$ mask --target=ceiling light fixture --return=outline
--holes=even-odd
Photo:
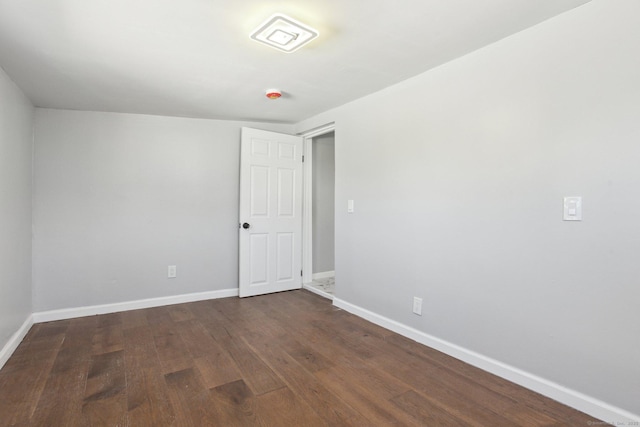
[[[283,14],[274,14],[255,30],[251,35],[251,39],[269,46],[276,49],[289,53],[293,52],[317,37],[320,33],[312,28],[299,22],[294,19]]]

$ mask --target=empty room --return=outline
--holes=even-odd
[[[402,2],[341,0],[133,0],[0,0],[0,426],[380,426],[547,426],[640,425],[640,206],[640,95],[640,3],[636,0],[407,0]]]

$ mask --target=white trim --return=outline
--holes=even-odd
[[[33,322],[38,323],[82,317],[103,314],[170,305],[211,299],[215,299],[238,296],[238,288],[232,288],[223,290],[194,293],[171,296],[146,299],[109,304],[72,308],[33,313]]]
[[[298,134],[304,137],[304,149],[305,161],[303,167],[303,214],[302,249],[302,268],[303,272],[302,279],[302,283],[308,283],[312,281],[313,262],[312,253],[313,249],[312,216],[313,195],[312,192],[312,179],[313,173],[312,166],[313,162],[312,149],[313,138],[335,131],[335,121]]]
[[[4,346],[0,352],[0,369],[2,368],[12,355],[27,334],[31,327],[34,323],[33,315],[29,315],[28,317],[19,329],[15,332]]]
[[[303,165],[303,197],[302,240],[302,283],[312,282],[313,260],[313,225],[312,218],[313,196],[312,186],[313,180],[313,153],[312,146],[313,142],[312,138],[305,138],[303,144],[305,156],[305,161]]]
[[[335,271],[327,271],[323,272],[315,273],[312,275],[312,279],[314,280],[327,278],[336,276],[335,275]]]
[[[334,300],[334,296],[333,295],[323,291],[323,290],[317,288],[308,283],[307,284],[303,284],[303,288],[311,292],[328,299],[330,300]]]
[[[306,139],[311,139],[317,136],[323,135],[330,132],[335,131],[335,122],[331,122],[324,125],[302,132],[298,133],[298,135],[303,137]]]
[[[538,376],[441,339],[430,335],[340,299],[334,297],[333,304],[338,307],[378,325],[425,345],[445,353],[453,357],[539,393],[590,415],[601,420],[615,424],[640,421],[640,415],[635,414]]]

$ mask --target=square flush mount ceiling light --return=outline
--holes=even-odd
[[[254,40],[279,50],[289,53],[293,52],[317,37],[319,33],[318,31],[297,21],[292,18],[282,14],[276,14],[272,16],[253,32],[250,37]]]

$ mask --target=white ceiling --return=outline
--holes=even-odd
[[[415,75],[524,29],[588,1],[582,0],[293,0],[286,1],[250,0],[0,0],[0,65],[38,107],[138,113],[189,117],[288,122],[296,122],[345,103]],[[259,44],[249,38],[251,31],[275,12],[285,13],[319,30],[320,37],[296,53],[287,54]],[[264,97],[265,88],[281,88],[285,96],[275,102]]]

